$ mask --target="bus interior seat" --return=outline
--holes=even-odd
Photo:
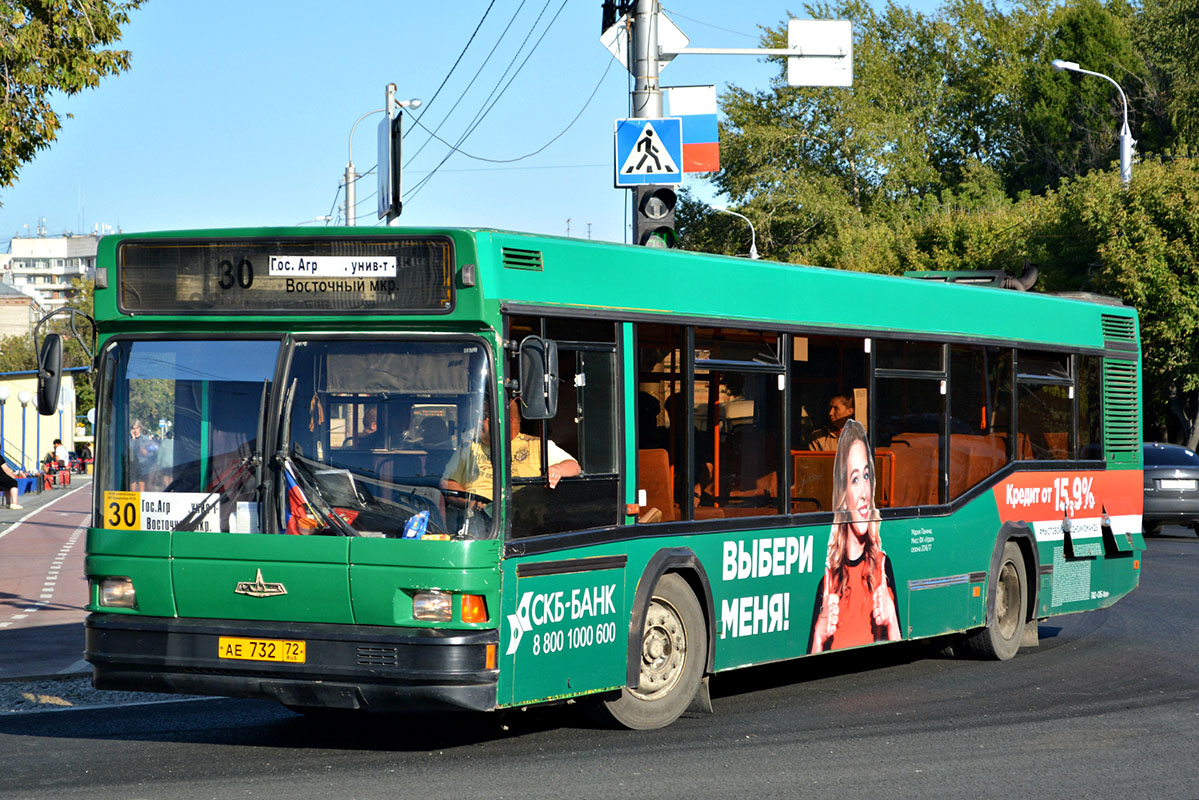
[[[423,419],[418,427],[418,435],[423,448],[430,450],[443,450],[452,449],[448,425],[442,417],[431,416]]]
[[[902,433],[892,438],[890,449],[894,455],[894,488],[893,505],[900,507],[934,505],[939,502],[938,488],[940,452],[940,435],[935,433]]]
[[[638,488],[646,491],[646,508],[657,508],[661,513],[661,521],[674,521],[680,518],[679,508],[673,497],[673,469],[670,465],[667,450],[659,448],[638,450]]]
[[[1006,438],[1001,434],[955,434],[950,435],[950,497],[955,498],[982,482],[1001,469],[1007,463]]]

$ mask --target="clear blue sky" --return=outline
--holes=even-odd
[[[490,163],[454,153],[405,204],[400,224],[494,227],[557,234],[575,235],[623,241],[628,192],[613,188],[613,120],[628,116],[629,74],[600,44],[600,0],[496,0],[469,48],[467,44],[490,0],[359,0],[342,4],[308,0],[150,0],[134,13],[120,46],[133,52],[131,70],[77,96],[55,100],[57,110],[71,113],[51,148],[23,167],[16,186],[0,192],[0,252],[12,235],[30,235],[42,216],[49,234],[91,232],[98,223],[130,231],[228,226],[293,225],[338,212],[350,130],[359,115],[382,106],[387,82],[397,83],[400,98],[422,98],[421,121],[454,142],[479,120],[459,148],[472,156],[509,160],[536,150],[570,127],[539,154],[513,163]],[[777,0],[672,0],[663,6],[696,47],[756,47],[761,26],[775,26],[788,17],[788,6]],[[758,57],[681,55],[661,73],[662,85],[711,84],[765,89],[777,69]],[[411,192],[451,150],[409,123],[405,147],[405,193]],[[377,115],[361,122],[354,137],[353,162],[360,173],[374,167]],[[373,175],[358,183],[358,223],[376,225]],[[701,177],[691,176],[687,184],[708,195]],[[907,4],[929,11],[937,4],[920,0]]]

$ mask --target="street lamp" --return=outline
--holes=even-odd
[[[22,407],[22,429],[21,462],[21,469],[25,471],[26,467],[25,453],[26,449],[26,408],[28,404],[32,399],[32,395],[27,390],[23,390],[18,393],[18,399]]]
[[[387,109],[381,108],[367,112],[359,117],[353,125],[349,136],[348,153],[348,160],[344,177],[346,190],[346,225],[351,226],[356,226],[356,215],[355,211],[356,199],[356,181],[360,176],[355,173],[352,158],[352,145],[354,133],[359,123],[368,117],[378,113],[385,113]],[[395,102],[398,107],[418,108],[422,104],[421,100],[415,98],[408,100]]]
[[[749,257],[753,260],[758,260],[760,257],[756,247],[756,232],[752,223],[749,218],[737,212],[732,211],[724,207],[710,206],[713,210],[737,217],[745,221],[749,225],[751,233],[751,245],[749,253]]]
[[[1128,103],[1125,93],[1120,85],[1112,78],[1104,74],[1081,68],[1078,63],[1066,61],[1061,59],[1054,59],[1050,64],[1055,71],[1069,71],[1101,78],[1112,84],[1118,91],[1123,104],[1123,122],[1120,134],[1120,176],[1125,187],[1129,186],[1131,179],[1131,156],[1133,143],[1128,123]]]

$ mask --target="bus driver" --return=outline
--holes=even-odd
[[[440,483],[442,489],[466,493],[474,497],[461,495],[447,497],[447,502],[455,505],[481,508],[493,498],[493,469],[490,448],[490,415],[485,411],[478,439],[458,448],[451,458]],[[520,418],[518,400],[512,399],[508,405],[508,413],[513,477],[539,477],[541,473],[541,450],[539,437],[520,433]],[[557,486],[561,478],[577,476],[581,473],[581,466],[572,456],[549,440],[546,477],[551,490]]]

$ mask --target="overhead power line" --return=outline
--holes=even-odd
[[[460,154],[470,159],[492,163],[514,163],[530,157],[539,154],[564,135],[578,120],[593,100],[611,68],[614,59],[609,59],[605,68],[593,90],[577,113],[572,119],[561,131],[539,147],[523,155],[510,158],[491,158],[470,153],[439,137],[435,132],[428,129],[419,119],[413,118],[413,122],[428,132],[430,136]]]
[[[437,125],[435,130],[439,131],[448,121],[455,111],[465,98],[470,89],[474,86],[480,75],[495,53],[500,44],[504,40],[527,0],[522,0],[488,53],[478,67],[475,74],[471,78],[452,106]],[[408,158],[408,164],[415,160],[429,143],[429,138]]]
[[[496,105],[535,52],[566,6],[567,0],[563,1],[525,57],[504,85],[485,107],[481,108],[473,122],[441,160],[435,169],[417,184],[405,198],[409,200],[415,197],[419,192],[471,134]],[[504,74],[506,75],[528,40],[527,35],[525,40],[517,51]],[[528,34],[531,35],[548,5],[549,0]]]

